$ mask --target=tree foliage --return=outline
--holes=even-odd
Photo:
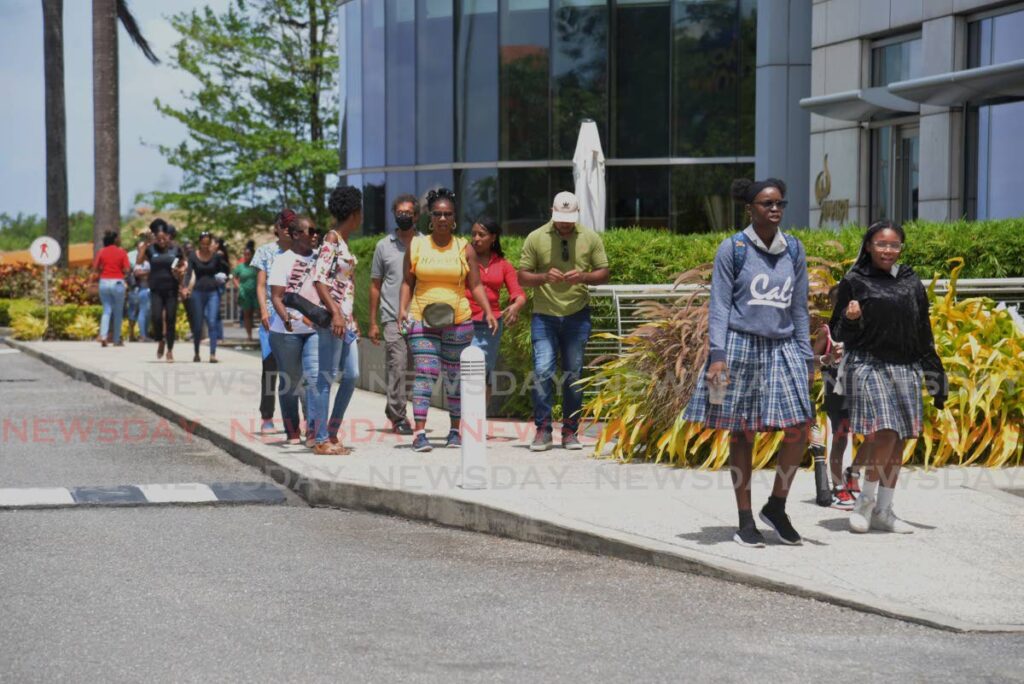
[[[155,193],[149,197],[159,206],[177,206],[205,223],[229,230],[246,230],[256,223],[267,223],[283,205],[311,215],[321,225],[325,222],[327,177],[339,170],[336,78],[338,67],[333,0],[233,0],[226,11],[218,14],[208,7],[175,15],[169,19],[181,37],[171,58],[175,66],[196,78],[199,87],[187,95],[187,105],[179,109],[156,100],[158,111],[184,124],[189,137],[177,146],[159,148],[169,162],[184,171],[180,191]]]

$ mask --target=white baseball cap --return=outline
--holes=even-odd
[[[577,198],[572,192],[566,191],[562,191],[555,196],[552,209],[552,221],[559,222],[576,223],[579,219],[579,204]]]

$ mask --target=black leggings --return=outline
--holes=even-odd
[[[166,349],[172,351],[176,337],[176,318],[178,306],[178,290],[151,290],[150,294],[151,300],[151,309],[150,318],[153,330],[153,339],[158,342],[165,341],[165,316],[166,318]]]

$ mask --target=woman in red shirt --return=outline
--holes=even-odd
[[[125,277],[130,268],[127,252],[120,247],[120,240],[118,232],[109,230],[104,233],[103,242],[104,246],[97,254],[93,263],[93,270],[99,281],[99,295],[103,308],[100,326],[100,343],[105,347],[112,341],[115,346],[123,346],[121,331],[126,293]]]
[[[471,230],[472,245],[476,253],[480,277],[491,309],[498,319],[497,331],[492,333],[484,317],[484,313],[468,290],[466,295],[471,307],[474,332],[472,344],[484,351],[488,375],[494,372],[504,325],[515,325],[520,311],[526,302],[526,296],[519,284],[516,269],[504,257],[500,241],[500,226],[494,219],[484,216],[475,221]],[[499,307],[502,284],[507,289],[509,300],[508,306],[503,310]],[[488,381],[487,398],[489,403],[492,385]]]

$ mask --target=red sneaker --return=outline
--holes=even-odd
[[[833,488],[833,494],[831,508],[846,511],[851,511],[855,505],[856,498],[848,489],[841,487]]]
[[[855,495],[861,492],[859,485],[859,473],[851,467],[845,470],[845,481],[844,485],[846,490]]]

